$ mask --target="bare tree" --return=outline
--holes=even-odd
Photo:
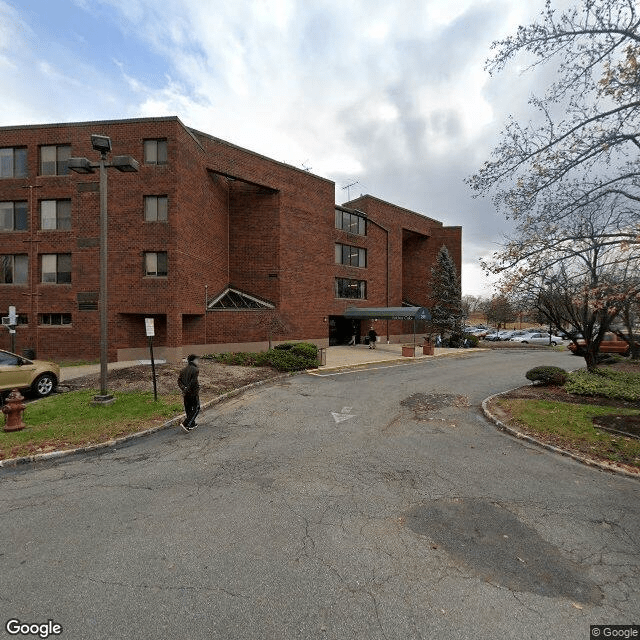
[[[636,0],[581,0],[578,6],[557,15],[548,0],[539,21],[528,26],[521,26],[515,35],[493,44],[496,53],[486,64],[491,73],[499,72],[518,54],[533,55],[533,67],[540,65],[557,66],[559,79],[548,87],[544,97],[531,97],[530,103],[540,116],[534,123],[522,124],[513,119],[509,119],[491,158],[469,182],[478,194],[493,193],[496,207],[517,220],[539,215],[540,209],[547,209],[550,201],[555,201],[555,219],[569,218],[583,206],[600,205],[612,197],[623,197],[633,206],[619,209],[628,213],[628,224],[620,232],[628,242],[638,242],[639,229],[636,205],[640,200],[640,171],[638,151],[640,147],[640,75],[639,71],[640,45],[640,15]]]
[[[469,318],[473,314],[477,312],[481,311],[484,300],[479,296],[475,296],[470,294],[462,295],[461,302],[461,308],[465,318]]]
[[[512,321],[515,317],[516,313],[511,302],[506,296],[501,294],[494,297],[486,302],[484,308],[488,323],[498,323],[498,329],[500,325],[506,326],[506,323]]]
[[[637,269],[637,263],[629,262],[619,277],[620,291],[618,297],[620,305],[620,310],[617,327],[613,328],[618,337],[629,343],[629,351],[632,359],[640,359],[640,343],[639,332],[637,327],[640,322],[640,274]]]
[[[286,318],[275,310],[266,310],[260,312],[255,322],[256,327],[264,331],[268,340],[269,350],[272,350],[272,341],[274,336],[285,335],[290,329],[289,323],[287,322]]]
[[[587,342],[583,353],[588,368],[592,369],[596,366],[600,342],[623,307],[623,301],[639,295],[638,281],[627,276],[640,270],[640,248],[636,245],[623,246],[611,240],[608,232],[616,215],[616,207],[614,202],[606,211],[594,206],[581,209],[572,220],[566,220],[554,230],[549,227],[544,235],[539,235],[537,224],[524,221],[517,226],[513,238],[484,265],[490,272],[503,274],[502,287],[523,299],[522,303],[538,310],[551,325],[567,331],[569,336],[576,344],[580,338]]]

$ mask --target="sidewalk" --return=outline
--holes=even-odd
[[[410,362],[423,359],[431,359],[436,357],[460,355],[477,351],[482,351],[482,349],[435,348],[433,357],[422,355],[422,347],[421,343],[416,347],[416,357],[402,357],[402,344],[394,344],[378,343],[375,350],[365,345],[347,346],[333,346],[326,349],[326,365],[319,367],[319,372],[379,363],[400,362]]]

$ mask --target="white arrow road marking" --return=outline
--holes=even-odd
[[[352,418],[356,417],[355,414],[350,414],[349,411],[351,411],[352,407],[343,407],[341,413],[331,412],[331,416],[332,415],[336,423],[340,423]]]

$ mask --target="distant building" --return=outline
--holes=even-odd
[[[18,312],[17,350],[32,349],[39,356],[64,360],[99,358],[99,215],[98,174],[82,175],[68,172],[67,159],[75,155],[98,159],[89,142],[92,132],[111,136],[114,155],[130,155],[140,161],[139,173],[110,173],[108,195],[109,227],[109,360],[147,357],[144,317],[155,318],[157,355],[173,361],[190,352],[264,349],[270,326],[275,327],[274,340],[310,340],[319,345],[347,343],[354,330],[363,335],[369,330],[342,318],[348,306],[373,307],[431,304],[430,269],[441,246],[446,244],[459,269],[461,261],[461,230],[365,194],[341,207],[334,204],[334,182],[268,158],[185,126],[177,117],[6,127],[0,128],[0,314],[6,315],[11,304]],[[375,331],[386,340],[399,341],[408,330],[400,321],[380,322]],[[0,327],[0,347],[9,348],[8,331]]]

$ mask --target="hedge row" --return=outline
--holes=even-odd
[[[286,372],[299,371],[318,367],[318,351],[316,345],[309,343],[302,342],[298,343],[285,343],[265,352],[256,353],[250,352],[244,352],[213,354],[204,357],[229,365],[250,366],[258,367],[263,366],[269,366],[279,371]]]

